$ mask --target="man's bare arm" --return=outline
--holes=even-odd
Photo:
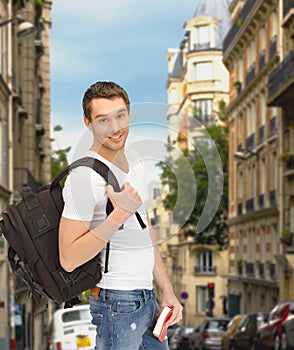
[[[167,275],[165,267],[161,257],[161,254],[156,241],[155,233],[150,223],[149,219],[148,219],[151,238],[153,243],[154,249],[154,265],[153,274],[155,283],[158,285],[161,291],[161,305],[162,307],[167,305],[173,308],[173,313],[171,317],[167,322],[167,325],[171,325],[179,322],[182,318],[182,311],[183,307],[182,306],[176,297],[174,293],[173,288],[171,284]]]
[[[140,197],[134,188],[128,184],[125,184],[124,189],[118,193],[113,192],[112,186],[107,186],[107,193],[113,205],[114,209],[106,219],[96,227],[90,230],[90,222],[85,222],[77,220],[73,220],[62,217],[60,222],[59,231],[59,253],[61,266],[67,271],[72,271],[77,267],[88,261],[94,257],[103,249],[107,242],[125,221],[138,209],[142,202]]]

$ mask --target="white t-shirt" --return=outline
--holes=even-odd
[[[123,229],[115,232],[110,241],[110,252],[108,266],[108,272],[104,274],[104,268],[102,279],[98,284],[99,287],[110,289],[126,290],[143,289],[152,289],[154,257],[154,252],[149,230],[148,228],[142,229],[134,214],[125,223]],[[93,228],[106,218],[106,206],[107,202],[106,185],[106,181],[98,174],[93,169],[85,167],[79,167],[72,170],[69,176],[67,177],[63,191],[63,196],[65,203],[62,216],[69,219],[84,221],[92,221]],[[121,187],[125,182],[129,182],[138,192],[142,199],[142,204],[138,211],[147,227],[146,203],[148,199],[147,189],[147,185],[144,174],[145,171],[143,162],[133,157],[126,155],[129,163],[129,172],[125,173],[117,167],[96,153],[89,150],[85,155],[101,160],[113,171]],[[105,256],[105,247],[102,252],[104,262]]]

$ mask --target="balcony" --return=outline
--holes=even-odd
[[[260,0],[247,0],[244,5],[238,17],[234,23],[231,27],[223,42],[223,52],[225,53],[228,49],[230,45],[241,30],[242,29],[242,25],[246,20],[249,16],[249,15],[252,10],[256,5],[258,3],[263,2]]]
[[[215,266],[194,266],[194,274],[197,275],[216,275],[217,271],[217,267]]]
[[[279,65],[275,70],[273,70],[269,76],[268,85],[269,83],[268,92],[268,106],[282,106],[286,104],[293,104],[294,86],[294,51],[292,51]]]

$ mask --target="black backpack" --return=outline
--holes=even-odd
[[[30,187],[23,187],[22,192],[22,199],[18,203],[9,205],[2,213],[2,219],[0,223],[0,235],[3,234],[9,244],[8,253],[8,259],[13,273],[26,283],[31,294],[39,304],[44,296],[58,303],[65,302],[69,305],[82,292],[96,285],[100,280],[102,275],[101,268],[101,253],[95,257],[71,272],[67,272],[60,266],[58,247],[58,237],[59,223],[64,205],[60,181],[68,174],[70,170],[80,166],[86,166],[92,168],[102,176],[108,184],[112,185],[115,191],[121,191],[116,178],[109,168],[102,161],[89,157],[85,157],[74,162],[61,172],[50,185],[42,186],[39,193],[33,193]],[[109,241],[106,248],[105,272],[108,272]],[[106,209],[107,216],[114,209],[109,199]],[[137,211],[136,216],[142,228],[147,228]]]

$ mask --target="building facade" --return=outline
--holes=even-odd
[[[168,96],[168,142],[172,149],[171,156],[175,158],[184,154],[185,150],[192,150],[202,137],[204,128],[219,123],[220,103],[227,103],[229,98],[229,78],[227,70],[222,61],[222,40],[229,27],[230,21],[228,9],[230,1],[223,0],[221,1],[199,1],[194,17],[184,24],[185,36],[178,49],[168,49],[167,53],[168,67],[168,79],[166,85]],[[193,325],[198,324],[205,317],[208,310],[208,284],[213,283],[215,290],[213,315],[222,316],[226,314],[226,280],[220,276],[227,275],[227,251],[219,252],[217,245],[197,245],[192,237],[188,238],[177,228],[161,243],[162,254],[168,258],[170,275],[176,293],[184,305],[184,316],[183,321],[185,325]],[[179,232],[175,236],[173,232]]]
[[[280,30],[281,42],[279,54],[279,61],[274,70],[270,73],[268,81],[267,100],[267,106],[273,108],[278,107],[280,111],[280,151],[279,158],[281,170],[280,207],[281,222],[280,231],[286,234],[290,233],[289,243],[285,242],[282,246],[281,253],[277,258],[277,262],[281,265],[280,284],[280,299],[285,300],[294,299],[293,285],[294,281],[293,269],[294,265],[294,247],[293,243],[294,225],[294,120],[293,113],[294,103],[293,99],[294,93],[294,2],[289,0],[280,1]]]
[[[42,184],[51,182],[50,107],[50,46],[49,33],[51,26],[51,0],[36,0],[32,1],[14,0],[0,2],[1,19],[0,26],[1,57],[0,94],[1,180],[0,184],[1,192],[1,211],[9,204],[21,199],[21,188],[27,184],[35,190]],[[12,277],[6,260],[7,248],[5,240],[0,237],[0,267],[1,271],[0,300],[0,316],[2,321],[0,327],[0,348],[4,350],[9,349],[15,349],[16,343],[18,350],[28,349],[33,350],[45,349],[45,328],[50,312],[45,305],[37,309],[32,299],[28,297],[27,289],[20,281]],[[19,17],[24,21],[34,27],[34,32],[23,34]],[[11,20],[6,25],[2,24],[7,20]]]
[[[290,37],[286,45],[282,24],[286,5],[293,2],[275,0],[271,1],[257,0],[233,0],[230,7],[231,19],[231,27],[223,42],[223,60],[229,72],[230,78],[230,100],[228,108],[229,128],[229,160],[230,164],[229,173],[230,190],[229,195],[229,274],[228,278],[229,298],[229,312],[231,316],[237,313],[248,313],[258,311],[268,312],[278,301],[290,297],[280,285],[283,270],[291,271],[291,266],[285,257],[283,245],[280,241],[280,234],[284,228],[290,229],[291,194],[285,196],[285,190],[291,190],[291,180],[285,184],[285,179],[292,179],[284,175],[285,171],[279,159],[282,151],[293,149],[289,142],[284,147],[285,133],[290,141],[291,127],[283,128],[287,122],[280,106],[269,92],[273,85],[267,86],[284,54],[285,46],[289,47]],[[291,11],[291,4],[287,11]],[[285,204],[289,209],[285,211]]]

